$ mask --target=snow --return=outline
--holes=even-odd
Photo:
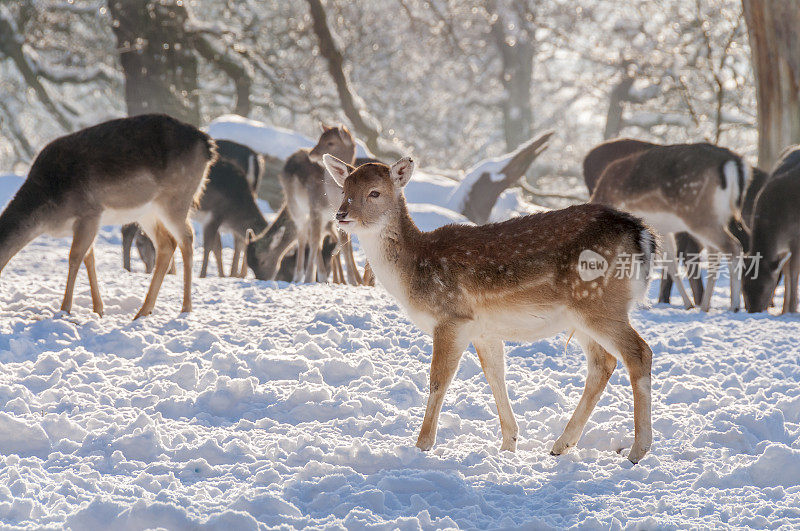
[[[216,139],[233,141],[247,146],[259,153],[272,156],[281,159],[286,159],[299,149],[315,147],[316,140],[296,132],[237,115],[223,115],[210,122],[207,133]],[[356,157],[374,157],[361,141],[357,140]]]
[[[492,182],[499,182],[506,178],[502,171],[517,151],[497,157],[486,159],[479,162],[468,170],[458,186],[452,193],[447,206],[453,210],[459,212],[463,211],[464,203],[469,196],[471,189],[483,174],[487,174]]]
[[[79,274],[72,316],[57,312],[66,274],[69,239],[39,238],[17,255],[0,275],[0,526],[88,529],[264,529],[274,526],[333,528],[529,528],[634,529],[720,527],[800,527],[800,351],[797,316],[749,315],[715,311],[707,314],[659,305],[635,309],[632,322],[653,348],[653,448],[636,467],[623,457],[633,435],[630,383],[623,367],[615,371],[575,451],[562,457],[548,455],[578,401],[586,373],[584,355],[564,334],[531,344],[507,344],[507,382],[521,432],[517,454],[500,453],[500,428],[492,396],[473,349],[466,352],[444,404],[436,446],[426,454],[413,447],[427,400],[431,339],[415,328],[383,288],[291,284],[212,277],[194,280],[192,314],[179,316],[182,276],[167,275],[153,316],[132,322],[150,280],[137,262],[134,274],[121,270],[119,229],[104,228],[97,239],[96,255],[106,317],[92,315],[86,275]],[[412,204],[419,225],[455,221],[452,214],[430,205]],[[13,194],[12,176],[0,178],[0,206]],[[726,306],[725,282],[715,292],[715,307]],[[445,188],[444,182],[432,178],[416,190]]]

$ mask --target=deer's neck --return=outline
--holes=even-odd
[[[31,241],[44,232],[43,219],[45,215],[46,206],[33,194],[23,186],[0,215],[0,271],[2,271],[11,258]]]
[[[415,225],[409,214],[404,197],[401,196],[395,209],[390,212],[388,221],[380,231],[368,231],[359,235],[359,240],[377,278],[388,291],[402,302],[407,296],[408,291],[407,286],[411,273],[411,266],[414,262],[415,248],[419,243],[422,233]]]

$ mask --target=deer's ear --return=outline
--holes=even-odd
[[[324,122],[320,122],[320,125],[324,133],[331,129],[331,127],[326,125]]]
[[[353,139],[352,135],[345,125],[341,125],[338,129],[341,140],[347,145],[353,145]]]
[[[392,165],[390,169],[390,176],[396,188],[403,188],[409,181],[413,173],[415,166],[413,160],[409,157],[404,157]]]
[[[351,169],[346,163],[335,157],[329,154],[323,154],[323,163],[326,169],[340,187],[343,187],[345,180],[349,176]]]

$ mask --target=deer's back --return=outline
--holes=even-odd
[[[593,298],[602,298],[602,284],[615,281],[608,275],[594,284],[584,284],[578,276],[578,265],[584,251],[600,254],[611,268],[620,255],[641,253],[637,243],[646,228],[640,220],[628,214],[601,205],[585,204],[481,226],[446,226],[429,233],[422,233],[407,267],[412,297],[420,305],[441,313],[450,313],[455,317],[469,318],[489,307],[493,311],[516,311],[520,308],[552,308],[558,305],[582,304]],[[629,299],[615,301],[627,305]]]
[[[190,180],[195,189],[202,175],[179,170],[183,167],[201,166],[214,158],[214,143],[207,135],[196,128],[164,115],[144,115],[113,120],[58,138],[46,146],[36,158],[25,184],[27,188],[54,203],[63,203],[72,198],[85,202],[96,201],[100,203],[117,199],[123,203],[136,203],[139,196],[145,196],[172,181]]]
[[[613,162],[627,157],[634,154],[640,153],[658,145],[653,143],[639,140],[624,138],[605,142],[598,145],[589,152],[584,159],[583,164],[584,181],[590,194],[593,192],[597,182],[606,168]]]

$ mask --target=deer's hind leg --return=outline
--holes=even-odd
[[[646,454],[652,443],[651,400],[651,378],[652,352],[647,344],[628,322],[608,321],[604,323],[600,323],[592,330],[585,331],[592,335],[594,340],[615,357],[621,360],[628,371],[633,393],[634,409],[634,442],[631,448],[628,458],[631,462],[636,463]]]
[[[505,360],[502,340],[486,340],[472,341],[477,353],[483,370],[492,392],[497,408],[501,426],[502,440],[501,450],[506,450],[512,452],[516,451],[519,429],[509,400],[505,378]]]
[[[155,240],[156,246],[156,260],[153,274],[149,288],[142,306],[135,316],[134,320],[152,313],[162,283],[167,270],[170,265],[174,251],[176,247],[176,241],[163,225],[159,222],[155,222],[153,226],[144,229],[149,232],[148,236]]]
[[[584,391],[577,406],[560,437],[556,440],[551,451],[551,455],[561,455],[576,445],[590,416],[616,367],[617,360],[597,342],[588,337],[578,334],[577,338],[581,345],[587,359],[587,374]]]
[[[81,219],[75,222],[73,233],[73,239],[68,260],[69,267],[67,281],[63,300],[62,301],[61,310],[67,313],[71,313],[75,283],[80,266],[92,246],[99,227],[100,215]]]

